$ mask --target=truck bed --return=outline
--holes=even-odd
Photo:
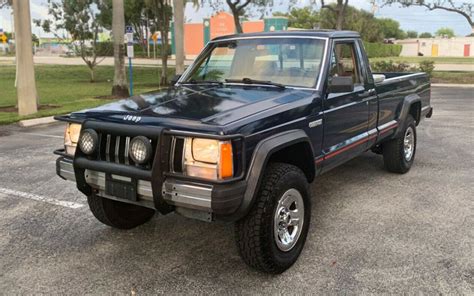
[[[420,119],[425,117],[430,110],[430,82],[428,74],[424,73],[373,73],[385,75],[386,79],[382,83],[377,83],[375,87],[379,98],[379,126],[395,120],[399,117],[403,104],[403,101],[408,98],[419,97],[421,101],[420,111],[421,113]]]

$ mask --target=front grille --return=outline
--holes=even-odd
[[[105,133],[100,135],[100,148],[99,159],[105,161],[110,162],[114,162],[119,164],[132,165],[136,165],[132,159],[129,155],[129,149],[130,143],[133,137],[127,136],[122,136]],[[152,139],[151,141],[153,154],[150,159],[150,163],[144,166],[147,167],[151,167],[151,163],[153,162],[155,150],[156,150],[156,140]]]

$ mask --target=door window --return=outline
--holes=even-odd
[[[331,71],[330,73],[331,77],[346,76],[351,76],[353,80],[354,84],[361,84],[362,82],[360,72],[358,66],[356,51],[355,47],[355,43],[336,43],[333,49],[333,52],[331,60]]]

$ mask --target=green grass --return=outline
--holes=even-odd
[[[435,64],[474,64],[474,57],[403,57],[399,56],[397,57],[390,57],[376,58],[372,58],[371,57],[370,62],[382,61],[386,61],[391,60],[398,63],[402,62],[409,63],[418,63],[424,60],[431,60],[435,62]]]
[[[36,65],[35,70],[37,89],[39,96],[40,104],[58,105],[58,108],[41,110],[34,115],[19,117],[16,112],[0,112],[0,124],[6,124],[15,122],[24,119],[48,116],[60,114],[64,114],[83,109],[95,107],[110,102],[110,99],[98,99],[97,96],[107,96],[111,94],[113,75],[114,69],[110,66],[98,66],[96,72],[96,83],[89,83],[90,78],[88,68],[84,66],[44,65]],[[16,106],[16,90],[14,86],[15,74],[15,66],[5,65],[0,65],[0,107],[11,106]],[[134,94],[137,94],[158,89],[158,85],[161,69],[153,67],[134,67]],[[170,69],[169,77],[173,77],[174,69]]]
[[[431,82],[434,83],[443,83],[464,84],[474,84],[474,72],[452,71],[435,71],[432,73]]]

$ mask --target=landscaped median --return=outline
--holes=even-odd
[[[96,83],[89,83],[90,76],[87,67],[83,66],[57,65],[36,65],[35,70],[37,87],[40,103],[39,111],[34,115],[19,117],[15,107],[17,99],[15,85],[15,65],[0,65],[0,124],[8,124],[24,119],[35,118],[67,113],[83,109],[90,108],[105,104],[115,99],[110,97],[114,72],[114,68],[110,66],[98,66],[96,72]],[[158,89],[160,77],[161,69],[157,67],[134,67],[134,93],[136,94]],[[170,69],[169,74],[171,78],[174,73],[174,69]]]

